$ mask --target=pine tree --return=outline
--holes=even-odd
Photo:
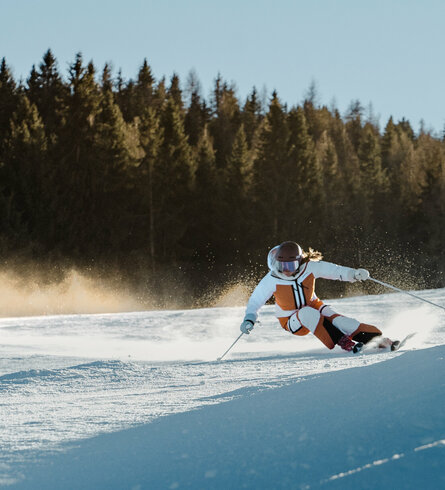
[[[362,130],[362,120],[364,112],[364,109],[359,100],[356,100],[351,102],[346,115],[346,129],[350,140],[355,150],[357,151],[361,140]]]
[[[416,139],[416,137],[411,125],[405,118],[402,118],[402,120],[398,122],[396,126],[398,130],[403,132],[407,134],[407,135],[413,143]]]
[[[323,206],[322,199],[324,195],[321,189],[322,179],[320,166],[316,156],[314,144],[308,132],[307,124],[303,109],[299,107],[290,111],[288,118],[289,131],[287,181],[283,189],[283,197],[287,208],[293,210],[288,223],[293,225],[287,230],[289,236],[298,234],[305,241],[319,240],[318,231],[323,224],[320,220],[320,212]]]
[[[128,207],[131,195],[130,180],[132,167],[135,163],[132,158],[129,146],[127,127],[120,110],[114,100],[114,96],[110,86],[102,95],[92,130],[94,134],[92,153],[93,160],[90,167],[89,182],[91,189],[92,212],[90,218],[92,234],[91,241],[95,241],[98,247],[102,248],[106,243],[106,249],[111,252],[119,250],[131,231],[132,222]],[[102,254],[106,250],[101,250]]]
[[[338,204],[335,220],[342,228],[342,232],[336,234],[334,243],[328,235],[327,239],[331,241],[327,246],[334,248],[339,259],[348,263],[360,263],[361,245],[366,236],[363,224],[363,217],[367,211],[365,200],[362,195],[362,186],[360,164],[355,150],[350,140],[345,124],[342,120],[339,113],[335,111],[330,126],[328,134],[334,145],[338,161],[338,173],[337,180],[338,186],[337,199],[328,194],[325,195],[326,206],[330,206],[330,201],[334,199]]]
[[[150,67],[148,64],[147,59],[144,59],[143,63],[139,71],[138,76],[137,82],[135,86],[135,92],[134,96],[136,104],[136,115],[140,115],[146,108],[151,106],[153,99],[153,90],[155,81]]]
[[[283,189],[289,185],[287,174],[289,160],[288,155],[288,144],[289,132],[285,113],[276,93],[274,91],[263,128],[259,137],[259,143],[257,156],[254,162],[254,174],[253,178],[255,206],[256,213],[255,220],[262,223],[261,232],[258,232],[258,247],[272,245],[284,240],[282,233],[283,226],[287,226],[288,216],[283,197]]]
[[[3,57],[0,64],[0,162],[1,160],[2,149],[6,138],[9,136],[10,132],[10,124],[9,124],[13,114],[17,108],[18,100],[18,89],[9,67],[7,66],[5,58]]]
[[[379,141],[379,137],[372,126],[367,123],[364,127],[358,150],[358,155],[360,162],[362,178],[364,185],[363,190],[369,198],[377,194],[380,195],[388,190],[388,184],[386,172],[382,168],[381,150]]]
[[[104,66],[103,73],[102,71],[101,86],[102,92],[105,93],[112,92],[113,90],[113,81],[112,77],[111,68],[107,62]]]
[[[184,112],[184,106],[182,96],[182,92],[180,86],[180,82],[178,74],[173,74],[170,82],[170,86],[167,93],[170,98],[172,98],[175,104],[179,109],[181,114],[185,113]]]
[[[322,134],[327,128],[327,124],[323,126],[323,120],[321,117],[321,111],[319,105],[319,97],[318,88],[314,79],[312,81],[306,93],[303,103],[304,114],[306,121],[308,131],[314,142],[318,141]]]
[[[363,221],[367,234],[369,235],[378,233],[376,226],[381,229],[383,219],[386,209],[386,202],[384,198],[388,196],[389,186],[387,172],[382,168],[381,151],[379,140],[379,135],[375,133],[375,128],[368,123],[366,123],[363,131],[358,150],[358,157],[360,162],[361,178],[362,183],[361,190],[365,205],[365,212],[363,217]]]
[[[167,91],[165,83],[165,78],[162,78],[158,83],[154,91],[152,105],[159,114],[161,114],[166,104],[168,98]]]
[[[245,195],[251,185],[252,171],[252,166],[251,155],[248,148],[246,136],[243,125],[241,125],[235,137],[231,155],[228,159],[227,165],[225,171],[228,188],[234,190],[236,187],[236,192]]]
[[[222,169],[226,166],[227,160],[231,153],[232,147],[235,137],[241,123],[241,115],[238,101],[236,97],[234,87],[229,87],[224,83],[222,88],[218,85],[222,82],[217,78],[214,92],[215,96],[215,105],[216,111],[209,125],[210,134],[213,140],[213,145],[216,152],[216,163],[218,168]]]
[[[185,106],[190,107],[192,100],[192,95],[195,94],[202,98],[202,90],[201,83],[199,79],[198,75],[195,69],[189,71],[187,78],[184,91],[185,101]]]
[[[391,169],[395,163],[392,157],[392,151],[396,143],[397,135],[396,126],[394,125],[392,116],[391,116],[385,128],[383,136],[381,140],[381,147],[382,167],[385,169]]]
[[[155,103],[155,80],[150,66],[145,58],[138,72],[137,81],[131,80],[125,83],[120,73],[118,77],[117,95],[116,100],[120,108],[126,122],[133,122],[136,117],[140,117],[148,107],[152,107]]]
[[[396,241],[397,236],[402,237],[406,235],[407,221],[411,219],[410,216],[417,203],[420,191],[419,184],[421,177],[414,161],[414,144],[411,138],[411,132],[403,129],[399,125],[395,125],[391,117],[388,122],[381,140],[382,168],[387,172],[389,184],[389,192],[386,198],[387,205],[401,218],[394,222],[388,223],[387,228],[387,232],[394,236]]]
[[[241,119],[246,137],[247,142],[249,149],[253,149],[256,146],[258,133],[260,129],[260,125],[263,118],[261,112],[261,106],[255,86],[247,98],[242,111]]]
[[[50,138],[55,138],[63,122],[64,116],[64,109],[67,98],[69,94],[68,89],[64,83],[58,71],[57,62],[51,50],[48,50],[44,55],[38,71],[33,67],[31,74],[27,81],[28,88],[27,94],[31,102],[36,105],[44,123],[47,134]]]
[[[215,153],[209,133],[205,127],[195,151],[196,168],[192,204],[192,214],[193,218],[186,236],[194,252],[195,261],[205,267],[205,273],[213,266],[215,258],[221,259],[224,254],[224,245],[221,240],[221,226],[220,219],[223,213],[221,204],[224,198],[220,177],[215,164]]]
[[[48,177],[49,170],[46,163],[47,141],[43,124],[35,105],[31,104],[26,96],[22,93],[19,97],[17,109],[11,117],[10,132],[5,144],[3,161],[3,165],[0,169],[1,180],[3,184],[2,195],[2,202],[7,205],[4,211],[5,225],[16,245],[28,248],[31,243],[45,240],[47,232],[47,222],[51,217],[48,213],[48,201],[52,191]]]
[[[445,254],[443,245],[445,240],[445,202],[443,197],[445,192],[445,147],[438,141],[434,140],[430,135],[424,134],[419,137],[417,158],[423,174],[420,185],[421,189],[419,200],[411,231],[417,238],[419,247],[422,252],[421,256],[417,257],[419,264],[425,264],[432,273],[436,285],[442,285],[445,275]]]
[[[98,113],[101,99],[99,88],[95,81],[95,70],[92,63],[84,66],[80,52],[69,70],[69,78],[70,96],[67,102],[66,113],[66,124],[61,128],[58,143],[58,154],[57,165],[54,170],[56,186],[55,195],[58,199],[56,207],[57,217],[55,223],[53,240],[55,244],[62,244],[67,252],[80,254],[89,253],[94,245],[90,240],[94,231],[91,227],[94,205],[94,192],[98,184],[95,168],[98,164],[94,148],[95,142],[94,124]]]
[[[158,231],[162,217],[160,210],[164,190],[162,181],[160,153],[163,142],[163,133],[159,116],[153,108],[148,107],[142,115],[140,121],[139,129],[140,135],[140,141],[143,154],[138,171],[138,188],[142,201],[142,205],[141,209],[144,217],[144,223],[138,226],[137,243],[142,243],[143,250],[148,249],[152,271],[155,271],[156,261],[156,246]]]
[[[212,115],[216,116],[219,112],[221,99],[224,92],[228,88],[226,82],[224,82],[220,73],[219,72],[214,82],[214,86],[211,97],[211,107]]]
[[[190,224],[189,219],[190,203],[195,167],[190,147],[185,134],[181,110],[175,103],[173,98],[169,97],[163,110],[161,119],[164,138],[160,151],[161,166],[160,170],[161,192],[159,211],[163,221],[159,224],[156,249],[158,250],[158,257],[164,260],[168,257],[170,259],[177,259],[190,252],[186,244],[181,242]]]
[[[50,48],[44,55],[37,71],[34,67],[27,81],[26,93],[32,104],[36,106],[42,122],[47,139],[47,148],[41,162],[41,175],[43,192],[44,196],[40,199],[40,203],[46,207],[46,231],[42,233],[41,240],[48,250],[58,247],[52,241],[58,234],[58,222],[63,220],[58,211],[59,201],[58,192],[64,185],[65,172],[61,163],[66,156],[67,147],[60,141],[67,123],[66,116],[66,110],[70,95],[69,87],[63,81],[58,69],[57,62]],[[65,240],[61,234],[59,240]],[[77,192],[73,188],[72,192]]]
[[[189,107],[185,116],[184,125],[186,134],[187,134],[190,145],[196,147],[201,138],[205,127],[209,119],[208,111],[205,105],[201,100],[199,95],[196,91],[191,94],[191,102]]]
[[[224,197],[222,205],[222,217],[221,224],[227,235],[230,239],[229,248],[237,250],[240,248],[240,241],[245,239],[250,230],[250,224],[252,220],[250,210],[251,204],[252,166],[253,163],[252,154],[249,150],[243,125],[241,125],[235,137],[231,155],[228,159],[226,167],[223,172],[223,180],[224,184],[223,189]],[[235,215],[232,210],[238,210]]]
[[[210,114],[205,102],[201,94],[201,84],[195,70],[191,70],[188,75],[184,92],[186,97],[186,106],[187,108],[184,123],[185,130],[188,137],[189,144],[193,147],[196,147],[201,137],[205,127],[210,119]]]
[[[133,80],[126,82],[122,76],[121,70],[119,70],[118,75],[116,80],[115,93],[115,98],[116,102],[119,106],[125,121],[128,123],[133,123],[137,113],[135,97],[135,84]]]
[[[344,204],[348,201],[341,176],[339,160],[334,143],[328,133],[324,132],[317,143],[316,148],[317,161],[319,162],[321,177],[321,190],[323,197],[320,203],[322,207],[320,214],[323,218],[323,222],[322,226],[324,234],[320,246],[332,246],[332,236],[337,236],[343,226],[344,220],[343,216],[344,212]]]
[[[327,133],[323,133],[323,134],[317,145],[317,157],[320,161],[321,169],[323,173],[323,187],[328,190],[327,194],[331,196],[334,190],[338,185],[339,169],[339,161],[335,146],[331,138]]]

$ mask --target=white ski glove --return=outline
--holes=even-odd
[[[355,280],[359,281],[363,281],[367,280],[370,276],[369,272],[365,269],[356,269],[354,273],[354,276]]]
[[[252,329],[254,328],[254,324],[256,320],[256,319],[255,315],[251,314],[247,314],[244,319],[240,326],[240,328],[241,332],[245,334],[249,334]]]

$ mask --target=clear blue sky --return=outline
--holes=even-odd
[[[184,83],[190,70],[195,69],[201,82],[204,96],[208,96],[218,71],[228,81],[235,81],[239,95],[243,99],[255,85],[260,92],[266,86],[269,95],[274,88],[283,102],[293,105],[301,102],[311,82],[316,81],[322,103],[329,105],[334,99],[342,114],[353,99],[359,99],[365,107],[371,102],[383,128],[391,114],[397,120],[406,117],[417,131],[422,118],[426,126],[441,134],[445,124],[445,0],[152,0],[0,0],[0,57],[5,56],[16,78],[27,77],[33,64],[38,65],[46,49],[51,48],[58,60],[61,72],[65,75],[77,52],[82,52],[86,61],[93,60],[100,71],[106,62],[112,62],[115,74],[120,67],[125,78],[135,78],[145,56],[157,79],[177,72]]]

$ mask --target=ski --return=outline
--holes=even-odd
[[[415,335],[415,333],[410,333],[401,340],[399,341],[394,341],[391,347],[391,351],[396,351],[400,349],[407,341]]]
[[[358,353],[364,351],[374,350],[378,352],[387,352],[389,346],[390,351],[394,352],[398,350],[405,345],[406,342],[416,334],[414,333],[410,333],[401,340],[390,341],[389,339],[385,339],[385,342],[381,344],[377,344],[371,341],[371,342],[367,344],[363,344],[362,342],[357,342],[351,351],[354,353]]]

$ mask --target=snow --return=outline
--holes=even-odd
[[[109,489],[218,488],[444,488],[445,425],[444,406],[445,315],[443,311],[401,294],[347,298],[329,302],[339,311],[380,327],[393,339],[415,332],[398,353],[371,350],[358,355],[327,349],[313,336],[295,337],[281,329],[273,315],[273,306],[262,308],[260,323],[249,336],[243,336],[222,362],[215,361],[237,337],[244,310],[240,307],[171,311],[9,318],[0,320],[0,487],[18,489],[105,488]],[[445,289],[416,292],[430,301],[445,306]]]

